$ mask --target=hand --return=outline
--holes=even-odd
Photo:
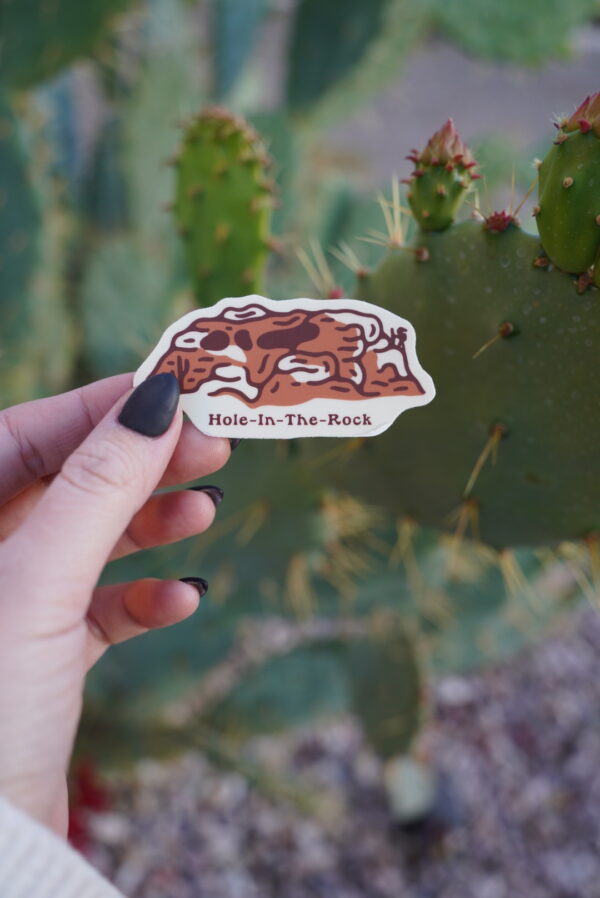
[[[198,578],[195,586],[181,581],[148,579],[99,588],[95,585],[107,560],[191,536],[211,525],[220,491],[183,491],[151,495],[155,487],[184,483],[218,470],[230,455],[228,440],[205,437],[188,422],[182,424],[177,380],[168,373],[146,380],[127,400],[123,395],[131,387],[131,374],[114,377],[51,399],[32,402],[0,412],[0,794],[39,820],[64,833],[67,826],[66,773],[79,720],[85,674],[111,644],[187,618],[197,607],[204,582]]]

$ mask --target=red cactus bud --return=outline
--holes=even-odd
[[[334,287],[329,290],[327,297],[329,299],[340,299],[344,297],[344,290],[339,287]]]

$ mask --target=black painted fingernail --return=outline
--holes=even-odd
[[[201,598],[205,595],[208,590],[208,583],[205,579],[197,577],[185,577],[180,579],[180,581],[194,586],[197,590]]]
[[[214,485],[201,485],[188,488],[192,490],[206,493],[212,501],[217,508],[224,498],[224,492],[222,488]]]
[[[160,436],[168,430],[176,411],[180,394],[178,379],[172,373],[162,373],[153,376],[141,383],[133,392],[124,405],[118,418],[119,423],[126,427],[143,435],[153,437]]]
[[[238,447],[242,440],[242,438],[233,438],[229,440],[231,449],[231,451],[235,450]]]

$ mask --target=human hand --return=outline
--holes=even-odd
[[[181,418],[178,383],[171,374],[161,374],[143,383],[128,399],[122,395],[131,387],[131,374],[114,377],[53,398],[35,401],[0,412],[0,794],[36,818],[65,834],[67,825],[66,773],[79,720],[85,674],[110,645],[186,618],[194,611],[207,584],[197,577],[195,585],[177,580],[148,579],[97,588],[97,581],[107,560],[188,537],[209,527],[220,497],[218,489],[191,490],[151,495],[155,487],[185,483],[218,470],[230,455],[229,441],[205,436]]]

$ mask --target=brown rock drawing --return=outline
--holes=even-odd
[[[237,398],[249,407],[297,405],[316,398],[362,400],[379,397],[423,395],[425,391],[410,369],[405,345],[407,336],[405,328],[385,329],[383,321],[375,314],[362,313],[352,309],[276,311],[252,301],[246,306],[225,308],[218,316],[199,318],[187,329],[174,336],[169,348],[151,373],[173,372],[178,377],[182,393],[196,392],[206,383],[209,396],[229,395]]]

